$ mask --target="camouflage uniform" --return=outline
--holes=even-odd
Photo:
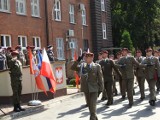
[[[15,59],[11,59],[10,64],[10,70],[11,84],[12,89],[13,93],[13,104],[15,105],[20,104],[20,99],[22,88],[22,82],[21,84],[22,78],[22,65],[20,61]]]

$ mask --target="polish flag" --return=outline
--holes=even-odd
[[[47,96],[46,90],[42,81],[41,77],[40,76],[40,72],[37,65],[36,66],[32,53],[30,48],[29,51],[27,52],[29,52],[30,66],[30,74],[33,74],[35,77],[36,84],[38,88],[39,89],[44,91]]]
[[[50,62],[45,49],[43,50],[42,59],[42,64],[40,72],[41,75],[47,77],[49,80],[52,86],[50,89],[50,91],[54,93],[56,90],[56,80],[54,75],[52,69]]]

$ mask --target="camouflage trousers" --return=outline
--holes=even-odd
[[[11,79],[11,85],[13,93],[13,104],[20,104],[20,100],[22,88],[22,85],[21,80],[17,80]]]

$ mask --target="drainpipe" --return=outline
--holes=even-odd
[[[44,0],[45,2],[45,13],[46,27],[46,34],[47,46],[49,45],[49,29],[48,16],[48,6],[47,1],[49,0]]]

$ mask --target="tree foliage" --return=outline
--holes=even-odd
[[[122,39],[122,35],[124,30],[127,30],[130,34],[133,45],[135,49],[140,49],[144,50],[146,47],[151,46],[151,47],[155,45],[154,44],[158,45],[158,41],[160,41],[160,0],[111,0],[112,21],[112,26],[113,36],[114,46],[119,47]]]

